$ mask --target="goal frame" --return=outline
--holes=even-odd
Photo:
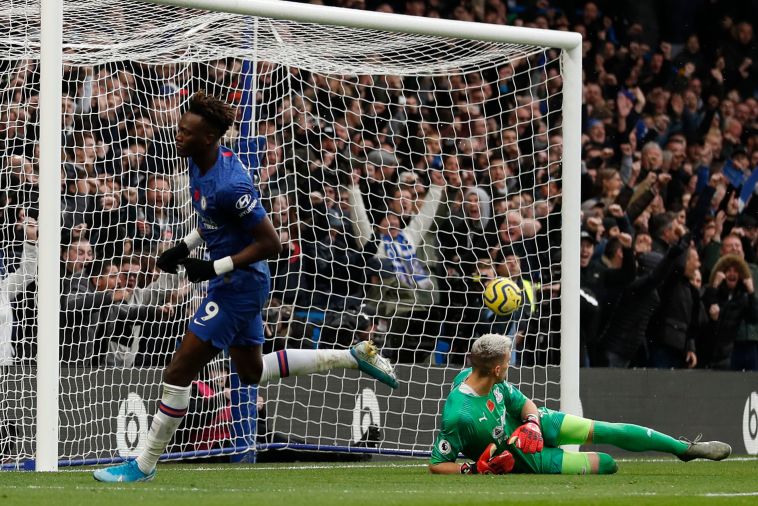
[[[581,123],[581,42],[581,35],[577,33],[449,20],[444,20],[271,0],[139,0],[151,3],[327,25],[429,35],[492,42],[529,44],[560,49],[563,85],[562,118],[563,157],[562,166],[561,293],[560,410],[581,416],[582,410],[579,394],[579,290]],[[61,244],[60,204],[61,194],[60,182],[61,114],[63,43],[63,0],[40,0],[41,14],[40,53],[40,153],[39,212],[40,245],[38,275],[38,329],[36,441],[35,470],[49,472],[58,470],[59,416],[59,316],[60,310],[59,253]]]

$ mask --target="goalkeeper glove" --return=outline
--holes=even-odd
[[[190,250],[188,246],[184,241],[180,241],[178,244],[164,251],[157,259],[156,264],[158,268],[165,272],[176,274],[177,272],[177,267],[181,261],[187,258],[190,254]]]
[[[525,423],[517,428],[511,435],[507,443],[513,445],[524,453],[529,454],[540,452],[544,446],[544,442],[540,427],[537,421],[538,419],[535,415],[529,415]]]
[[[485,449],[479,458],[476,464],[477,472],[481,474],[505,474],[511,472],[515,464],[515,460],[512,454],[506,450],[496,455],[497,447],[494,443],[490,443]]]

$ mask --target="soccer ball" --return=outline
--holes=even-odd
[[[492,280],[486,284],[483,294],[483,302],[488,308],[498,315],[505,316],[509,315],[518,309],[521,305],[523,297],[522,291],[516,283],[511,278],[500,277]]]

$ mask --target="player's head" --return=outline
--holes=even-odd
[[[215,148],[219,140],[233,124],[235,117],[235,112],[233,108],[224,102],[214,97],[198,91],[190,98],[188,110],[180,119],[177,131],[176,140],[177,151],[180,156],[184,157],[207,151]]]
[[[501,382],[505,380],[510,359],[512,347],[512,342],[510,338],[499,334],[485,334],[474,341],[470,354],[470,358],[473,369],[480,375],[492,375],[496,378],[496,382]]]

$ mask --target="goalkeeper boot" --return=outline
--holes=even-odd
[[[135,459],[121,464],[96,470],[93,474],[94,479],[101,482],[142,482],[151,480],[155,477],[156,471],[154,468],[150,473],[145,473],[140,470]]]
[[[684,438],[679,438],[688,443],[689,447],[684,453],[677,455],[679,459],[685,462],[700,458],[717,461],[725,459],[731,454],[732,450],[731,446],[725,443],[718,441],[700,441],[701,437],[700,435],[690,442]]]
[[[398,382],[392,365],[387,358],[380,355],[375,345],[370,341],[363,341],[352,346],[350,352],[357,362],[360,370],[394,389],[398,388]]]

